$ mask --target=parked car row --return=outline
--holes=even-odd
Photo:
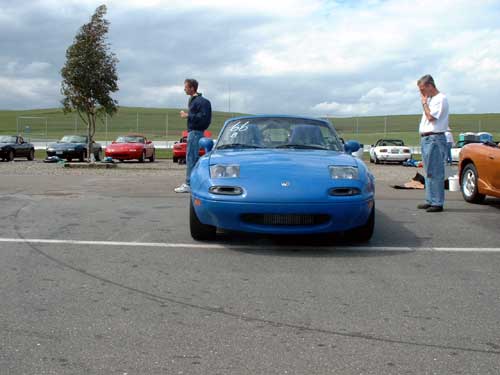
[[[91,146],[94,157],[96,161],[101,161],[103,156],[121,161],[128,160],[137,160],[143,163],[147,158],[150,162],[154,162],[156,157],[155,147],[152,141],[140,134],[127,134],[119,137],[109,145],[105,147],[94,141]],[[80,161],[84,161],[89,153],[88,146],[88,136],[84,135],[64,135],[59,141],[49,144],[46,148],[46,152],[47,158],[56,157],[66,160],[70,162],[76,159]],[[33,144],[29,142],[25,142],[22,136],[0,135],[0,157],[2,160],[11,161],[19,157],[25,157],[29,160],[34,160],[35,154],[35,148]]]

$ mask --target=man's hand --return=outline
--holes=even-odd
[[[184,111],[180,111],[180,117],[182,118],[186,118],[188,117],[188,113],[187,113]]]
[[[427,104],[427,98],[428,98],[425,94],[421,94],[421,101],[422,105]]]

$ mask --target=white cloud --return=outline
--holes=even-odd
[[[136,97],[137,102],[144,103],[148,103],[151,105],[163,107],[174,107],[178,106],[181,102],[181,97],[185,101],[186,96],[183,91],[184,87],[183,85],[175,85],[171,86],[151,86],[143,87],[138,91],[138,95]]]
[[[22,78],[20,79],[0,76],[0,100],[8,100],[14,96],[19,98],[19,100],[28,100],[26,101],[38,100],[45,95],[49,94],[51,98],[57,93],[59,88],[58,84],[47,79],[36,78],[34,79],[26,79]]]
[[[188,1],[182,0],[112,0],[107,2],[112,6],[130,8],[148,8],[166,10],[179,13],[183,12],[198,11],[221,12],[227,14],[245,14],[249,15],[253,14],[274,15],[281,17],[302,17],[320,10],[323,2],[318,0],[310,0],[306,1],[300,0],[276,0],[272,1],[264,0],[255,0],[246,2],[242,1],[226,0],[192,0]],[[99,2],[89,1],[93,4]]]
[[[352,103],[324,102],[315,105],[311,108],[314,113],[320,116],[324,115],[333,116],[361,116],[369,114],[373,110],[375,106],[373,103],[362,103],[360,102]]]

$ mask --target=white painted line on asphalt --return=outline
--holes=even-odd
[[[223,249],[230,248],[255,248],[255,245],[208,244],[206,243],[166,243],[144,242],[97,241],[73,240],[43,239],[4,238],[0,238],[0,243],[21,243],[44,244],[88,245],[89,246],[118,246],[141,247],[179,248]],[[424,251],[429,252],[479,252],[500,253],[500,248],[481,248],[477,247],[467,248],[439,247],[395,247],[373,246],[316,246],[314,248],[343,250],[377,252],[420,252]],[[270,245],[265,247],[268,249],[283,249],[285,246]],[[306,246],[295,246],[303,249]]]
[[[0,238],[0,242],[21,243],[48,244],[58,244],[81,245],[104,246],[121,246],[144,247],[157,247],[174,248],[178,247],[185,248],[187,247],[192,248],[225,248],[225,246],[214,244],[197,244],[175,243],[163,243],[141,242],[130,242],[108,241],[96,241],[74,240],[41,239],[4,238]]]

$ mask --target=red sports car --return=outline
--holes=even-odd
[[[173,162],[185,162],[186,156],[188,131],[186,130],[182,132],[182,137],[179,142],[176,142],[173,147]],[[204,133],[204,137],[211,137],[212,135],[211,131],[205,130]],[[205,152],[204,149],[200,148],[199,153],[200,156],[204,155]]]
[[[144,162],[146,158],[151,162],[155,162],[155,148],[153,143],[144,136],[139,134],[128,134],[130,135],[119,136],[118,138],[105,148],[105,156],[117,159],[120,161],[136,159],[140,162]]]

